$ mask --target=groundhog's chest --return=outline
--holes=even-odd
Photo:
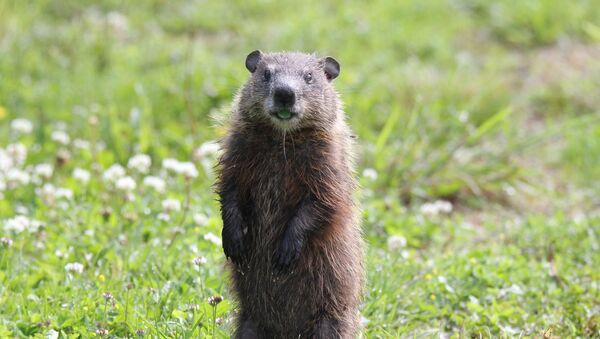
[[[268,228],[270,232],[282,229],[285,224],[295,213],[302,199],[309,193],[310,181],[319,165],[319,158],[315,159],[315,154],[305,151],[308,145],[286,144],[285,154],[281,143],[274,143],[266,145],[247,145],[243,163],[238,164],[238,182],[240,189],[240,200],[243,210],[244,217],[249,223],[254,225],[254,231],[265,233],[263,228]]]
[[[245,187],[246,193],[244,198],[248,206],[252,206],[252,211],[248,214],[254,217],[255,221],[262,223],[280,223],[292,217],[298,205],[302,199],[308,192],[306,186],[305,179],[297,169],[283,163],[278,163],[271,166],[267,164],[263,164],[250,179]]]

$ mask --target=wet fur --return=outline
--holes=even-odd
[[[306,113],[298,124],[287,130],[274,125],[263,113],[261,103],[268,91],[254,75],[242,89],[235,100],[229,132],[222,145],[224,152],[220,159],[217,191],[220,197],[223,221],[223,244],[225,253],[231,260],[230,264],[233,288],[239,302],[239,308],[235,337],[240,338],[351,338],[356,336],[359,322],[358,309],[363,280],[362,245],[353,193],[356,185],[353,177],[350,147],[350,132],[345,122],[339,99],[329,82],[322,77],[319,83],[303,93]],[[285,71],[308,67],[318,72],[322,66],[316,57],[304,54],[287,54],[267,54],[265,62],[275,63]]]

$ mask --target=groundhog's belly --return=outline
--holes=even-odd
[[[306,327],[316,315],[315,313],[324,308],[324,303],[331,299],[326,296],[330,287],[332,277],[327,276],[327,272],[333,272],[332,267],[326,267],[329,263],[317,257],[325,255],[313,246],[307,245],[298,260],[289,271],[281,273],[275,272],[272,268],[270,253],[260,251],[250,254],[250,259],[246,268],[243,272],[237,271],[235,275],[236,286],[240,294],[242,304],[248,309],[252,309],[253,318],[263,326],[274,331],[273,335],[277,337],[290,337],[297,336],[296,329],[301,329]],[[283,329],[291,331],[287,334],[280,333]],[[330,281],[324,284],[324,280]],[[289,316],[293,314],[293,319]]]

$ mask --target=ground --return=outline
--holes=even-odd
[[[235,303],[229,291],[220,242],[221,220],[212,188],[217,147],[234,93],[248,76],[243,60],[251,50],[299,50],[334,56],[341,64],[341,75],[334,83],[345,103],[348,121],[356,133],[357,162],[366,249],[368,283],[361,309],[364,338],[425,337],[600,337],[600,95],[600,5],[597,1],[525,0],[521,1],[445,0],[372,1],[367,5],[358,1],[251,2],[187,1],[26,1],[7,0],[0,3],[0,337],[228,337]]]

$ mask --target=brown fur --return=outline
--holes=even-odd
[[[362,245],[356,206],[353,195],[356,184],[353,176],[350,145],[351,138],[338,97],[324,71],[324,59],[300,53],[261,54],[256,71],[236,97],[229,132],[222,145],[224,151],[219,163],[217,190],[220,195],[224,222],[223,239],[225,252],[233,260],[230,264],[234,290],[240,306],[236,331],[237,338],[351,338],[357,335],[359,320],[358,309],[363,280]],[[268,67],[275,71],[273,83],[295,81],[300,112],[297,120],[281,123],[265,113],[272,86],[264,80],[261,72]],[[310,85],[298,80],[308,69],[316,79]]]

